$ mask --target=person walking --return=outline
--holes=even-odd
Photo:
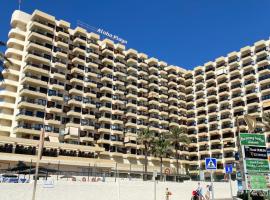
[[[198,194],[199,198],[199,200],[205,200],[204,196],[203,195],[203,190],[200,184],[200,182],[198,182],[198,185],[196,190]]]
[[[170,189],[166,188],[165,194],[166,200],[169,200],[171,195],[173,194],[168,190]]]
[[[208,185],[207,184],[206,189],[205,198],[206,200],[210,200],[210,186]]]

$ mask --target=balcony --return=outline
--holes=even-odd
[[[60,93],[56,92],[50,92],[49,90],[48,96],[48,100],[56,101],[63,102],[64,101],[63,96],[63,94],[59,92]]]
[[[136,66],[130,66],[127,68],[127,72],[130,73],[137,73],[137,69]]]
[[[43,32],[36,30],[32,30],[32,31],[29,35],[27,40],[29,41],[33,41],[37,40],[38,41],[42,41],[46,42],[50,44],[52,44],[52,42],[53,36],[50,34],[49,33],[45,34],[45,32]]]
[[[235,145],[225,145],[224,144],[223,149],[224,152],[235,151]]]
[[[218,90],[219,96],[221,96],[227,94],[229,94],[229,89],[220,89]]]
[[[31,87],[23,87],[20,91],[20,96],[31,96],[39,98],[39,97],[41,98],[45,98],[47,97],[46,93],[48,92],[46,91],[41,91],[35,88]]]
[[[14,133],[17,134],[28,134],[36,136],[40,136],[41,132],[41,128],[39,127],[35,127],[37,128],[33,127],[22,126],[18,126],[14,128]]]
[[[257,65],[259,65],[264,62],[267,61],[268,61],[268,59],[267,55],[265,55],[257,57],[256,61]]]
[[[25,58],[25,61],[28,63],[41,63],[46,65],[49,66],[51,62],[51,57],[50,55],[33,52],[28,52],[28,53]]]
[[[49,26],[48,25],[36,20],[35,21],[31,21],[29,28],[31,30],[36,29],[40,29],[44,31],[45,32],[53,33],[54,29],[53,27]]]
[[[259,75],[266,74],[268,74],[270,71],[270,65],[264,65],[266,66],[258,67],[258,71]]]
[[[26,47],[26,50],[30,52],[33,51],[37,51],[45,53],[49,55],[51,55],[52,51],[52,45],[44,43],[38,42],[36,42],[30,41]]]
[[[261,84],[265,84],[269,82],[270,78],[270,74],[266,74],[266,75],[259,76],[259,81]]]
[[[39,110],[44,110],[45,106],[45,103],[42,101],[35,100],[31,99],[32,100],[28,99],[30,100],[26,99],[21,100],[18,104],[18,107],[19,109],[24,108],[33,108]]]
[[[38,123],[43,123],[43,117],[41,116],[37,116],[32,113],[28,112],[30,113],[26,112],[20,112],[20,113],[16,115],[16,120],[19,121],[30,121]]]
[[[246,102],[247,106],[259,106],[260,100],[259,102],[259,98],[255,98],[251,99],[247,99]]]
[[[263,84],[265,85],[261,85],[260,90],[262,93],[262,94],[269,93],[270,91],[270,84]]]

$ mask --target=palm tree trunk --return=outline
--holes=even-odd
[[[179,156],[177,152],[176,158],[177,170],[177,178],[178,180],[179,172]]]
[[[163,160],[161,156],[160,158],[160,181],[164,180],[163,179],[163,174],[162,170]]]
[[[177,178],[179,174],[179,157],[177,148],[177,144],[175,144],[176,157],[177,165]]]
[[[147,179],[147,173],[148,159],[147,151],[148,149],[146,143],[145,145],[145,160],[144,165],[145,163],[144,173],[143,177],[145,178],[143,178],[145,182]]]

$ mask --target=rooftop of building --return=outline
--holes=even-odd
[[[186,69],[183,67],[172,65],[168,65],[166,62],[158,60],[158,59],[153,57],[149,57],[147,54],[143,53],[131,48],[127,49],[124,48],[126,48],[122,43],[114,42],[114,41],[107,38],[101,39],[101,35],[93,32],[93,31],[85,29],[85,28],[78,26],[74,26],[76,27],[72,28],[70,23],[64,20],[60,19],[59,20],[55,18],[56,17],[46,13],[39,10],[35,10],[32,14],[29,14],[20,10],[15,10],[12,15],[11,23],[12,21],[12,23],[16,22],[16,18],[27,22],[35,18],[33,16],[43,18],[50,21],[54,23],[56,21],[58,25],[60,25],[68,28],[71,33],[75,31],[79,31],[89,36],[94,37],[99,40],[100,40],[100,44],[105,43],[109,43],[113,45],[117,48],[119,48],[125,50],[125,52],[130,53],[134,53],[138,55],[140,57],[144,58],[158,62],[163,65],[172,67],[182,72],[182,73],[193,72],[199,69],[203,69],[206,65],[207,66],[211,65],[217,62],[221,62],[227,58],[235,56],[239,53],[247,51],[253,48],[253,47],[257,47],[262,45],[270,41],[268,40],[261,40],[254,43],[253,45],[240,48],[239,51],[233,51],[224,56],[221,56],[212,61],[209,61],[199,66],[196,66],[192,69],[194,70]]]

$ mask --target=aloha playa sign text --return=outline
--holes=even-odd
[[[107,31],[104,30],[100,28],[98,28],[97,30],[97,34],[98,33],[102,34],[110,38],[119,42],[123,44],[127,44],[127,40],[125,40],[116,35],[112,34]]]
[[[105,30],[101,28],[96,28],[98,27],[91,26],[88,24],[79,20],[77,21],[77,25],[89,31],[89,32],[93,31],[104,36],[109,38],[115,41],[119,42],[123,44],[127,44],[127,40],[126,40],[122,38],[117,35],[113,34],[108,31]]]

